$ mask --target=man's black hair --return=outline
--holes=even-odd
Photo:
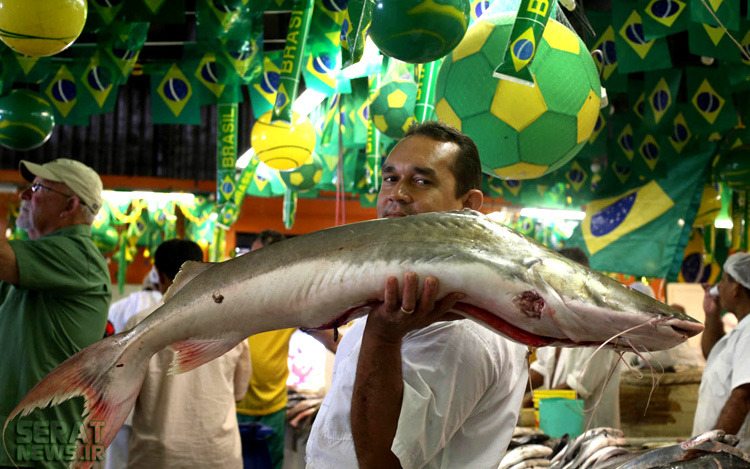
[[[257,236],[256,240],[260,242],[264,247],[277,242],[284,240],[285,236],[281,233],[275,230],[267,229],[260,232]]]
[[[184,239],[174,239],[163,242],[158,246],[154,255],[154,262],[157,270],[166,275],[170,280],[174,279],[183,263],[190,260],[195,261],[203,261],[203,252],[198,244],[192,241]]]
[[[422,123],[413,124],[406,133],[404,138],[416,135],[423,135],[437,141],[456,143],[459,148],[454,161],[453,172],[456,182],[456,198],[459,198],[472,189],[482,190],[482,175],[481,164],[477,146],[471,138],[448,124],[438,121],[426,121]]]
[[[585,266],[586,267],[590,267],[590,262],[588,257],[583,249],[577,246],[572,247],[563,247],[558,249],[557,252],[561,254],[565,257]]]

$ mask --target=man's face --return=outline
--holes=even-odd
[[[720,280],[717,286],[719,293],[719,303],[722,310],[727,311],[732,311],[733,307],[731,303],[732,301],[732,294],[731,290],[735,283],[724,271]]]
[[[457,199],[455,194],[456,182],[452,169],[459,148],[457,144],[450,142],[440,142],[423,135],[413,135],[398,143],[388,156],[382,170],[382,184],[378,195],[377,210],[378,218],[397,217],[439,211],[459,210],[464,207],[462,198]]]
[[[36,177],[33,182],[38,182],[44,186],[33,193],[30,186],[24,189],[20,194],[21,204],[19,215],[16,221],[17,226],[26,231],[31,239],[35,239],[58,229],[61,225],[61,213],[66,209],[69,198],[62,194],[72,194],[65,184],[51,181]]]

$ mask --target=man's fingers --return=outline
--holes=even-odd
[[[397,278],[391,276],[386,279],[385,289],[384,294],[384,303],[388,311],[393,311],[399,309],[399,287]]]
[[[418,281],[417,274],[413,272],[407,272],[404,277],[404,282],[403,293],[400,307],[402,311],[407,314],[411,314],[416,309],[417,297],[417,285]]]
[[[430,276],[425,279],[419,303],[419,310],[425,312],[434,311],[436,296],[439,284],[437,278]]]

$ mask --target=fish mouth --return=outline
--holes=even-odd
[[[677,333],[683,335],[686,339],[695,336],[700,333],[704,330],[704,326],[700,323],[678,319],[670,321],[668,325]]]

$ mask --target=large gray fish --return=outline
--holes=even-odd
[[[432,274],[440,280],[439,295],[460,291],[467,295],[454,309],[512,339],[528,345],[597,346],[616,336],[607,346],[621,351],[635,345],[640,349],[656,350],[672,347],[703,330],[703,326],[692,318],[558,254],[477,212],[462,211],[424,214],[395,219],[383,219],[345,225],[289,239],[219,264],[186,263],[159,308],[133,329],[95,343],[62,363],[30,391],[9,417],[5,425],[17,415],[78,396],[85,397],[85,422],[106,421],[101,440],[108,446],[134,404],[150,357],[169,345],[178,352],[171,369],[175,372],[189,371],[225,353],[248,336],[265,331],[296,327],[314,329],[335,327],[367,313],[383,299],[385,279],[414,271],[422,278]]]

